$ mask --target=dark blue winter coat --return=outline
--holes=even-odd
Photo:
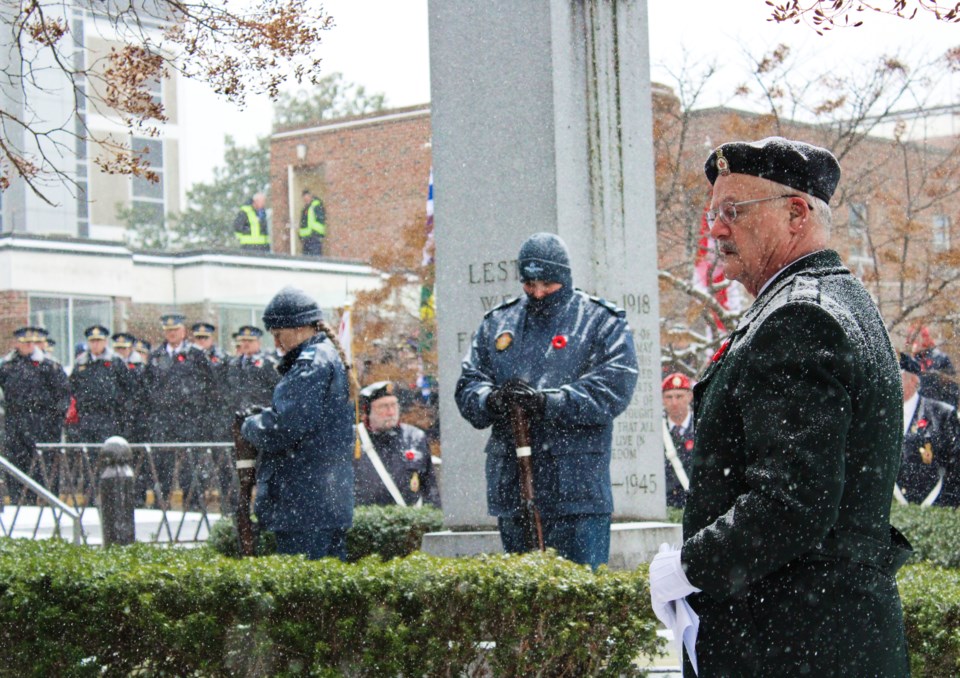
[[[507,421],[494,421],[485,405],[492,388],[518,376],[547,394],[543,421],[531,422],[531,441],[536,503],[542,515],[609,514],[613,509],[610,474],[610,458],[614,418],[628,406],[637,380],[637,361],[633,339],[623,311],[607,302],[565,287],[546,298],[545,308],[529,313],[530,300],[525,295],[487,312],[475,336],[469,355],[464,359],[455,397],[461,414],[478,430],[494,425],[487,447],[486,473],[489,514],[500,517],[521,515],[517,461],[512,431]]]
[[[274,390],[271,408],[245,420],[241,434],[258,449],[256,515],[266,529],[274,531],[307,531],[350,527],[352,522],[354,477],[352,461],[354,409],[350,399],[347,373],[335,347],[325,335],[318,334],[284,356],[278,368],[282,378]]]

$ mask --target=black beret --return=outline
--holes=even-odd
[[[752,175],[785,185],[818,198],[829,203],[839,181],[841,172],[838,161],[829,150],[809,144],[780,137],[769,137],[755,142],[732,142],[721,145],[711,153],[705,164],[704,171],[712,186],[719,175],[730,173]]]
[[[899,355],[899,359],[900,369],[903,371],[912,373],[918,376],[921,376],[921,366],[918,360],[907,354],[901,352]]]
[[[371,405],[375,401],[383,397],[396,395],[396,388],[393,382],[389,381],[380,381],[369,385],[363,388],[359,393],[359,401],[361,409],[364,413],[368,413]]]

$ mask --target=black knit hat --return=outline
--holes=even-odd
[[[721,145],[711,153],[705,164],[704,171],[712,186],[719,175],[734,174],[752,175],[785,185],[818,198],[828,203],[838,184],[841,172],[838,161],[829,150],[809,144],[780,137],[770,137],[759,141],[749,142],[732,142]]]
[[[323,319],[322,313],[316,301],[302,290],[289,286],[279,291],[270,301],[264,311],[263,320],[265,327],[269,330],[310,326]]]
[[[560,237],[551,233],[536,233],[526,240],[521,247],[518,257],[518,264],[521,282],[526,282],[535,280],[561,283],[566,287],[572,287],[572,277],[568,251],[566,245]]]
[[[922,372],[920,362],[912,356],[901,352],[899,355],[899,362],[901,371],[908,372],[920,376]]]

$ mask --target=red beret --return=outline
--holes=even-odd
[[[691,390],[692,386],[689,377],[679,372],[675,372],[667,376],[662,383],[662,391],[678,389]]]

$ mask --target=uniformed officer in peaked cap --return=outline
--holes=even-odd
[[[139,338],[134,341],[133,347],[135,352],[139,353],[141,357],[146,363],[152,350],[152,346],[149,341]]]
[[[275,386],[280,381],[280,374],[276,371],[276,360],[262,351],[261,342],[263,331],[256,326],[246,325],[239,328],[234,336],[240,348],[240,355],[232,357],[228,363],[227,376],[227,392],[231,399],[231,408],[233,412],[243,411],[252,406],[269,407]]]
[[[168,313],[161,316],[160,321],[165,341],[149,354],[144,375],[144,382],[149,404],[149,421],[151,442],[202,442],[205,434],[203,417],[197,414],[206,412],[214,381],[211,364],[202,350],[186,339],[185,316],[179,313]],[[150,480],[152,484],[159,483],[159,489],[165,499],[173,485],[174,454],[161,452],[156,455],[159,478]],[[182,491],[187,492],[195,469],[192,460],[180,452],[181,458],[179,484]]]
[[[139,342],[134,335],[128,332],[117,332],[112,335],[112,346],[114,350],[122,359],[130,374],[132,385],[132,390],[122,408],[123,412],[123,431],[122,436],[129,442],[149,442],[147,406],[144,390],[144,373],[146,365],[144,355],[149,356],[149,347],[142,353],[134,348]]]
[[[61,365],[42,350],[42,343],[49,333],[42,327],[26,326],[15,330],[16,347],[0,364],[0,388],[3,392],[5,415],[4,419],[6,451],[8,458],[21,470],[28,472],[35,457],[35,444],[60,442],[63,421],[70,402],[69,386],[67,376]]]
[[[487,510],[497,518],[504,548],[508,553],[529,550],[527,524],[520,493],[519,466],[509,413],[514,404],[524,410],[531,425],[531,444],[535,501],[542,519],[544,542],[565,558],[596,567],[609,559],[610,519],[613,508],[610,467],[613,420],[628,406],[638,375],[634,342],[623,310],[574,288],[566,244],[554,233],[538,233],[529,237],[519,250],[518,266],[524,294],[495,308],[484,316],[467,356],[455,392],[460,413],[477,429],[493,427],[486,449]]]
[[[895,572],[911,553],[907,541],[889,525],[891,497],[900,462],[902,428],[900,370],[885,325],[869,293],[828,246],[830,202],[840,178],[840,166],[829,149],[774,136],[760,141],[724,143],[708,155],[704,171],[714,190],[706,219],[721,254],[725,277],[740,281],[756,299],[694,386],[696,440],[680,550],[664,546],[649,567],[653,609],[666,624],[675,618],[676,606],[688,605],[699,617],[699,632],[684,653],[684,676],[710,676],[908,676],[910,671]]]
[[[135,393],[135,377],[126,366],[126,362],[107,345],[111,333],[105,326],[97,324],[84,329],[84,333],[87,349],[77,356],[70,377],[70,385],[76,406],[78,422],[71,432],[71,438],[76,442],[101,443],[110,436],[123,434],[126,421],[126,405]]]
[[[409,506],[426,503],[440,508],[440,495],[425,432],[418,427],[400,422],[399,391],[393,381],[381,381],[366,386],[360,391],[359,403],[362,421],[359,425],[365,427],[366,436],[361,435],[361,457],[354,460],[356,504],[392,505],[398,504],[394,492],[400,493],[404,505]],[[392,484],[388,485],[371,460],[371,454],[376,454]]]
[[[196,322],[191,327],[192,342],[203,351],[211,365],[214,382],[204,416],[204,428],[203,439],[210,441],[228,441],[231,437],[232,415],[236,410],[231,407],[232,397],[228,394],[227,377],[228,357],[215,342],[216,325],[208,322]]]

